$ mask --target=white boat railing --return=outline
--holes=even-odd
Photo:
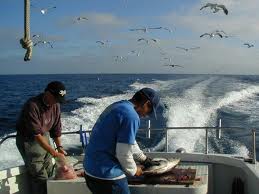
[[[217,138],[220,139],[221,137],[221,130],[244,130],[244,128],[238,127],[221,127],[221,125],[217,127],[171,127],[155,128],[151,129],[150,126],[150,121],[147,128],[148,129],[139,129],[139,131],[146,132],[146,137],[150,139],[151,132],[158,131],[163,131],[166,133],[165,136],[165,149],[167,153],[168,151],[168,131],[175,130],[197,130],[204,129],[205,131],[205,153],[203,154],[208,154],[208,136],[209,130],[216,130]],[[85,147],[87,144],[88,138],[91,134],[91,130],[83,130],[83,128],[81,124],[80,126],[80,130],[76,131],[74,131],[62,132],[62,135],[77,134],[81,135],[80,136],[80,142],[82,143],[82,147]],[[252,151],[250,155],[250,157],[247,161],[251,162],[252,164],[256,164],[256,129],[252,129],[251,131],[252,141]],[[10,135],[5,137],[0,140],[0,147],[7,139],[16,137],[16,135]],[[86,134],[88,134],[88,137],[86,137]]]

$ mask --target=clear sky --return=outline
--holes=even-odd
[[[23,37],[23,0],[3,0],[0,7],[1,18],[0,23],[0,74],[43,74],[82,73],[147,73],[230,74],[259,74],[259,24],[259,0],[216,0],[212,1],[196,0],[31,0],[31,35],[39,34],[40,38],[33,39],[34,43],[40,40],[48,41],[53,45],[53,49],[47,44],[39,44],[33,48],[33,55],[30,62],[23,62],[25,50],[19,45],[19,39]],[[213,14],[209,7],[200,11],[200,8],[208,2],[215,3],[223,3],[227,8],[230,14],[226,15],[221,11]],[[227,38],[212,37],[214,38],[205,37],[199,38],[201,34],[216,30],[222,30],[231,36]],[[162,29],[151,29],[146,32],[140,31],[130,31],[130,29],[147,28],[162,27]],[[186,51],[177,47],[191,48],[196,46],[201,48]],[[44,15],[39,11],[44,8],[50,8]],[[86,17],[87,20],[76,21],[76,17]],[[243,44],[247,42],[255,46],[248,48]],[[173,68],[167,65],[173,65],[184,66]],[[149,41],[138,41],[141,37]],[[102,40],[105,44],[95,43]]]

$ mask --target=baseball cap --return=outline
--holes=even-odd
[[[158,107],[162,106],[161,102],[160,101],[160,97],[159,93],[151,88],[142,88],[139,92],[145,95],[147,98],[151,103],[153,108],[152,113],[154,114],[155,118],[157,118],[157,114],[156,114]]]
[[[49,91],[56,99],[59,103],[64,103],[65,101],[66,90],[64,84],[62,82],[58,81],[53,81],[49,83],[46,88],[45,91]]]

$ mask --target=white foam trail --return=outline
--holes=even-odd
[[[117,95],[100,98],[96,98],[84,97],[76,100],[84,105],[79,108],[74,110],[69,114],[61,114],[62,120],[62,125],[63,131],[78,131],[81,124],[84,130],[91,130],[95,122],[104,109],[111,104],[116,101],[127,99],[131,98],[135,92],[143,87],[151,87],[155,89],[158,88],[158,84],[154,82],[147,84],[143,84],[136,81],[132,86],[132,90],[126,91],[126,94]],[[11,140],[4,143],[1,147],[1,152],[0,169],[6,168],[12,166],[22,165],[23,162],[15,144],[15,140]],[[79,135],[62,135],[62,141],[63,145],[80,144]],[[10,149],[12,151],[10,154]]]
[[[137,81],[138,82],[135,82],[129,86],[133,88],[132,89],[136,91],[141,89],[145,87],[147,87],[151,88],[155,90],[159,90],[159,84],[155,83],[156,82],[148,83],[141,83]]]
[[[204,94],[207,90],[211,82],[215,81],[215,78],[210,78],[209,80],[203,81],[195,85],[189,89],[181,96],[175,96],[173,92],[161,100],[166,102],[169,109],[164,116],[168,119],[167,126],[175,127],[182,126],[204,126],[209,124],[215,117],[216,111],[224,106],[238,106],[240,102],[253,98],[259,91],[259,86],[248,86],[247,88],[236,91],[232,91],[225,94],[224,97],[217,100],[213,99],[205,98]],[[79,102],[83,103],[83,106],[72,111],[70,115],[62,114],[62,121],[63,131],[78,131],[81,124],[84,129],[91,129],[99,115],[107,106],[116,101],[124,99],[130,99],[136,91],[144,87],[150,87],[160,91],[163,95],[163,91],[170,91],[171,87],[176,85],[180,85],[191,80],[189,79],[180,79],[176,80],[161,81],[157,80],[150,83],[144,84],[137,82],[131,85],[132,89],[123,94],[100,98],[83,97],[78,99]],[[180,131],[171,131],[169,135],[170,143],[169,150],[174,151],[180,147],[184,147],[188,152],[192,152],[197,144],[201,144],[204,138],[204,131],[192,130],[193,132],[186,130],[182,130]],[[0,169],[23,164],[20,154],[16,148],[14,139],[4,143],[1,147]],[[235,141],[230,140],[228,145],[235,148],[235,152],[239,154],[247,154],[248,152],[247,148],[243,145]],[[62,136],[62,140],[64,144],[75,144],[75,142],[79,142],[79,135],[73,136]],[[163,139],[159,144],[151,150],[161,149],[165,145],[165,140]],[[200,150],[204,148],[201,146]]]
[[[129,99],[133,96],[136,91],[144,87],[150,87],[154,89],[155,89],[159,88],[160,84],[155,81],[151,83],[144,84],[137,82],[136,82],[131,85],[132,89],[125,92],[127,92],[128,93],[100,98],[95,98],[85,97],[77,99],[77,101],[83,104],[83,106],[79,108],[72,111],[72,117],[71,114],[62,116],[62,121],[63,131],[78,131],[80,127],[80,125],[82,125],[84,130],[91,130],[96,121],[99,116],[104,110],[107,107],[111,104],[117,101],[122,100]],[[75,141],[79,142],[79,137],[77,136],[73,136],[73,141],[71,141],[71,136],[67,137],[63,136],[62,140],[64,143],[69,144],[76,142]]]
[[[23,165],[24,163],[20,154],[16,146],[15,137],[4,142],[0,147],[1,152],[0,159],[0,170],[2,169],[6,169],[12,166],[16,166]]]
[[[215,81],[215,78],[210,78],[209,80],[203,81],[197,84],[190,89],[189,89],[180,97],[171,97],[167,96],[165,101],[169,108],[165,115],[166,118],[168,118],[167,125],[169,127],[185,127],[200,126],[198,127],[207,126],[212,126],[216,121],[216,116],[217,110],[225,106],[230,106],[239,105],[241,101],[246,101],[254,97],[259,91],[259,86],[248,86],[247,88],[236,91],[232,91],[227,93],[221,98],[217,100],[214,98],[206,98],[202,93],[206,92],[211,82]],[[184,147],[187,152],[194,152],[194,150],[201,152],[204,148],[204,141],[205,135],[204,130],[178,130],[169,132],[169,150],[174,151],[180,147]],[[245,156],[248,154],[248,149],[243,145],[236,141],[229,140],[229,146],[233,147],[233,152]],[[159,144],[152,149],[153,150],[160,149],[166,143],[164,138]]]
[[[91,130],[96,121],[99,116],[104,110],[107,107],[111,104],[117,101],[125,99],[130,99],[132,96],[131,92],[126,94],[119,95],[109,96],[111,97],[95,98],[85,97],[77,99],[77,101],[82,103],[85,104],[81,107],[72,111],[73,116],[64,116],[62,119],[63,130],[66,131],[78,131],[80,126],[81,125],[82,125],[84,130]],[[62,141],[66,144],[70,144],[75,142],[79,142],[79,138],[78,136],[72,139],[68,136],[63,136]]]
[[[233,91],[226,94],[223,98],[219,100],[216,107],[214,108],[218,109],[224,106],[231,105],[229,104],[233,105],[237,102],[239,102],[243,100],[248,100],[246,99],[254,97],[258,92],[259,94],[259,86],[249,86],[245,89],[243,89],[239,91]]]
[[[169,102],[168,106],[170,107],[166,114],[167,119],[168,117],[167,126],[170,127],[186,127],[199,126],[203,126],[208,122],[208,117],[205,104],[204,105],[205,100],[204,93],[211,82],[215,80],[215,78],[211,78],[208,80],[202,81],[186,91],[181,97],[172,97],[174,98],[168,97],[168,102]],[[203,130],[175,130],[170,132],[168,136],[170,144],[169,145],[169,150],[174,151],[180,147],[184,147],[187,152],[193,152],[197,141],[202,138],[204,138],[204,134]]]

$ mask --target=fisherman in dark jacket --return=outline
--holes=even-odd
[[[61,120],[60,103],[65,101],[66,90],[64,84],[58,81],[54,81],[49,83],[43,93],[29,99],[24,105],[16,124],[17,133],[16,144],[21,155],[25,163],[26,168],[28,172],[31,189],[33,194],[47,194],[46,181],[51,175],[53,166],[52,161],[52,157],[64,158],[66,153],[62,146],[60,137],[62,128],[61,125]],[[51,147],[49,136],[54,139],[54,141],[57,147],[57,151]]]

